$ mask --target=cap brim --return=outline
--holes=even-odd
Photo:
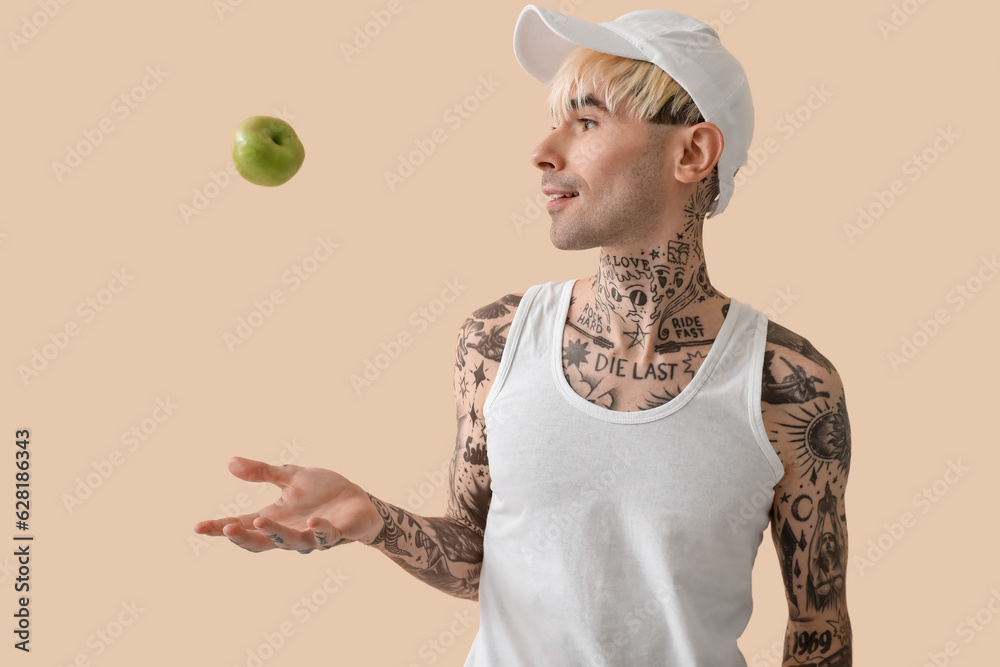
[[[527,5],[520,13],[514,31],[514,49],[516,58],[528,74],[547,85],[551,83],[563,60],[575,47],[580,46],[604,53],[641,60],[648,60],[647,56],[632,43],[606,27],[535,5]]]

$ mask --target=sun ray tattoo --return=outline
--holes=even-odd
[[[787,428],[793,437],[792,442],[797,443],[798,459],[804,463],[805,472],[801,476],[808,474],[811,483],[815,484],[818,477],[818,472],[835,464],[842,473],[849,474],[850,462],[850,446],[849,423],[843,397],[833,407],[825,399],[821,406],[818,399],[808,406],[796,404],[799,415],[786,408],[786,414],[793,419],[793,423],[777,423],[781,426]]]

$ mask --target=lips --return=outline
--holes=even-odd
[[[567,205],[567,203],[578,197],[578,193],[568,193],[570,194],[556,196],[550,195],[550,199],[545,206],[548,210]]]
[[[549,188],[545,188],[542,190],[545,195],[550,197],[550,199],[555,198],[567,198],[580,195],[577,191],[562,190],[558,190]]]

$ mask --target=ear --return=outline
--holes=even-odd
[[[720,129],[712,123],[704,122],[695,125],[679,128],[677,139],[680,143],[681,156],[675,167],[675,176],[678,181],[686,183],[698,182],[708,176],[720,158],[724,145],[723,135]]]

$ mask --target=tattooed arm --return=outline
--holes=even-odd
[[[252,552],[280,549],[308,553],[355,541],[375,547],[420,580],[456,597],[477,600],[479,578],[483,557],[483,538],[491,495],[489,470],[482,408],[496,372],[506,340],[506,334],[522,294],[511,294],[474,312],[463,325],[458,338],[455,375],[455,396],[458,431],[451,462],[448,507],[445,517],[422,517],[379,499],[336,472],[322,468],[272,465],[235,456],[228,465],[234,475],[249,482],[271,482],[283,490],[279,500],[256,513],[199,522],[194,531],[205,535],[224,536],[237,545]]]
[[[283,490],[278,501],[252,514],[200,522],[195,527],[196,532],[207,535],[224,536],[241,548],[253,552],[280,549],[308,553],[356,541],[376,547],[420,579],[457,597],[475,599],[478,591],[478,574],[482,558],[482,529],[448,518],[426,518],[405,511],[376,498],[335,471],[315,467],[281,466],[235,457],[228,464],[234,475],[248,481],[273,483]]]
[[[455,597],[477,600],[479,579],[483,556],[483,538],[491,496],[489,468],[482,408],[496,372],[514,311],[522,295],[511,294],[474,312],[463,324],[458,336],[454,382],[456,413],[458,429],[450,467],[450,484],[446,516],[438,518],[422,517],[373,497],[371,501],[385,525],[371,544],[417,578]]]
[[[762,414],[769,436],[784,465],[785,475],[776,487],[771,514],[771,532],[780,563],[789,611],[782,667],[849,667],[852,663],[852,634],[846,599],[845,579],[848,560],[848,540],[844,499],[851,458],[851,436],[842,381],[834,366],[803,338],[770,321],[765,355],[762,391]]]

